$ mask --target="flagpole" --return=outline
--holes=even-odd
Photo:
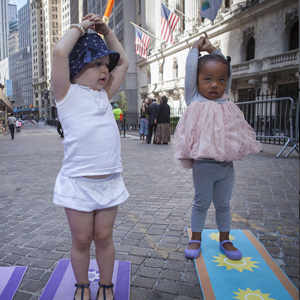
[[[171,8],[180,14],[187,19],[192,22],[192,19],[191,19],[184,14],[180,11],[174,8],[168,4],[166,4],[163,0],[162,2],[163,4]]]
[[[115,0],[109,0],[107,4],[105,12],[103,17],[103,21],[107,24],[109,23],[111,13]]]
[[[104,23],[108,25],[109,21],[110,21],[110,17],[111,13],[115,0],[108,0],[108,1],[105,12],[103,16],[103,19]],[[99,34],[102,39],[105,37],[101,34]]]
[[[140,27],[136,24],[132,22],[130,23],[135,27],[136,27],[147,34],[156,39],[160,41],[161,43],[162,41],[162,40],[156,37],[152,34],[144,29]]]

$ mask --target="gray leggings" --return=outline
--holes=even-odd
[[[193,177],[195,192],[195,194],[191,217],[191,228],[193,232],[202,232],[205,222],[207,211],[210,207],[212,196],[216,212],[216,220],[219,232],[230,232],[231,220],[230,202],[234,181],[235,174],[234,171],[233,162],[217,162],[213,160],[206,160],[202,161],[196,160],[193,163]]]

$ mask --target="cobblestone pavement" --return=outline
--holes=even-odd
[[[191,206],[193,199],[193,188],[191,171],[180,168],[172,161],[172,145],[148,145],[142,142],[134,134],[122,139],[123,176],[130,195],[130,199],[120,206],[115,226],[114,239],[116,250],[116,259],[132,261],[131,280],[131,299],[145,300],[164,299],[180,300],[203,299],[193,260],[186,259],[183,252],[188,240],[186,230],[190,225]],[[2,175],[0,185],[0,266],[15,266],[29,266],[14,300],[38,300],[59,259],[69,258],[71,238],[63,208],[55,206],[52,202],[52,196],[55,179],[60,169],[63,156],[62,140],[54,128],[40,124],[26,124],[21,132],[15,134],[15,139],[11,140],[9,134],[0,138],[0,171]],[[275,158],[281,146],[263,145],[264,151],[257,155],[253,155],[240,162],[235,162],[236,178],[232,200],[232,228],[249,229],[261,242],[295,285],[299,287],[299,161],[296,151],[288,158]],[[206,228],[216,228],[214,209],[212,205],[207,215]]]

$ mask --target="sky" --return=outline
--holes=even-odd
[[[18,10],[24,6],[26,3],[27,5],[27,0],[9,0],[9,3],[12,4],[16,4],[17,6],[17,10]]]

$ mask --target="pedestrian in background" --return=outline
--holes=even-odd
[[[216,220],[219,232],[219,248],[230,260],[238,260],[242,258],[242,252],[234,247],[229,238],[231,226],[231,218],[230,201],[235,177],[233,161],[241,159],[251,153],[258,153],[261,149],[261,145],[256,139],[255,133],[245,120],[243,113],[233,102],[228,100],[228,93],[230,89],[232,74],[229,57],[225,58],[220,51],[213,46],[206,35],[196,41],[189,53],[186,62],[185,93],[185,99],[188,107],[180,119],[175,132],[173,143],[175,160],[180,165],[186,168],[192,168],[195,193],[191,216],[192,238],[185,250],[185,257],[190,258],[196,258],[200,255],[201,245],[201,234],[204,227],[207,211],[210,206],[212,199],[216,210]],[[201,51],[205,51],[210,54],[199,57]]]
[[[11,114],[7,121],[10,131],[11,135],[11,139],[14,139],[14,132],[15,128],[16,118],[15,118],[13,113],[11,113]]]
[[[15,125],[15,130],[16,132],[20,132],[21,130],[21,123],[20,118],[16,120]]]
[[[122,123],[122,118],[123,116],[122,111],[115,102],[113,105],[113,113],[119,130],[120,135],[121,135]]]
[[[152,99],[151,100],[152,104],[148,106],[147,111],[148,116],[149,115],[148,134],[148,139],[147,143],[150,144],[152,139],[152,133],[154,136],[153,141],[154,145],[156,143],[155,138],[156,127],[155,120],[157,116],[158,105],[155,98],[154,98]]]
[[[96,251],[96,259],[100,274],[100,279],[97,299],[112,300],[114,297],[112,279],[115,257],[115,250],[112,236],[114,224],[119,204],[125,201],[129,195],[126,189],[121,175],[122,169],[120,138],[110,101],[122,84],[129,66],[129,62],[124,50],[113,32],[100,16],[95,14],[87,14],[81,23],[71,25],[70,30],[65,33],[56,45],[53,51],[52,85],[58,113],[64,132],[64,157],[62,169],[57,177],[54,192],[54,203],[64,207],[68,220],[72,237],[70,256],[76,282],[75,300],[91,298],[90,285],[88,274],[90,259],[90,247],[94,240]],[[89,28],[97,33],[85,33]],[[105,43],[100,36],[104,36]]]
[[[148,126],[149,116],[147,113],[147,109],[149,104],[149,100],[147,97],[143,102],[141,107],[140,110],[141,119],[140,124],[140,128],[139,133],[143,143],[144,139],[145,140],[147,141],[148,133]]]
[[[168,102],[168,98],[166,96],[162,96],[160,105],[158,106],[156,119],[155,123],[157,124],[156,132],[155,136],[156,144],[161,144],[161,141],[163,144],[167,144],[170,140],[170,106],[166,103]]]

